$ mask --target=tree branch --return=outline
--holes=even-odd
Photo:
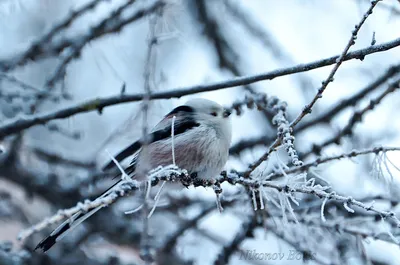
[[[383,0],[372,0],[369,8],[363,16],[360,22],[356,25],[354,30],[352,32],[350,39],[347,44],[345,48],[338,59],[337,59],[336,63],[325,81],[322,82],[322,86],[319,88],[317,93],[314,97],[311,102],[304,107],[302,111],[291,124],[291,127],[295,127],[306,115],[311,113],[312,108],[315,104],[322,96],[323,93],[327,87],[334,79],[333,79],[336,73],[341,65],[344,61],[344,59],[350,48],[354,45],[357,38],[358,33],[361,28],[370,14],[372,14],[373,10],[378,3]]]
[[[89,101],[49,113],[45,114],[34,115],[12,121],[0,126],[0,139],[12,134],[22,131],[36,125],[43,124],[51,120],[66,118],[78,114],[97,110],[101,113],[104,108],[110,106],[124,103],[142,101],[146,94],[140,94],[124,95],[119,94],[115,96],[94,99]],[[311,70],[325,66],[330,65],[335,63],[339,56],[335,56],[329,58],[295,66],[276,70],[262,74],[235,78],[224,81],[206,85],[200,85],[183,88],[177,88],[164,92],[156,92],[151,95],[150,99],[162,99],[179,98],[183,96],[204,92],[214,91],[226,88],[234,87],[249,84],[260,81],[267,80],[271,80],[275,78],[287,75]],[[388,50],[400,46],[400,38],[380,45],[375,45],[368,48],[348,53],[343,60],[362,59],[367,55]]]

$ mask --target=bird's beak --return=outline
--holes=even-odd
[[[230,116],[231,115],[231,111],[229,109],[225,109],[223,113],[223,117],[226,118]]]

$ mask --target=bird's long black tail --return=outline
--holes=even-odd
[[[91,210],[87,212],[79,212],[74,215],[59,226],[47,237],[40,242],[35,248],[35,250],[39,249],[45,252],[50,249],[53,245],[59,241],[66,235],[76,227],[83,222],[102,208],[105,207],[102,205],[98,207]],[[109,194],[112,189],[122,181],[119,180],[104,192],[99,198],[103,197]]]
[[[59,226],[47,237],[40,242],[35,248],[35,250],[39,249],[45,252],[51,248],[54,244],[60,240],[77,226],[83,222],[102,208],[105,206],[100,206],[87,212],[79,212],[74,215]],[[124,169],[125,173],[130,176],[134,176],[135,167],[136,163],[136,159],[134,158],[129,166]],[[115,183],[102,194],[99,198],[101,198],[109,194],[112,189],[119,184],[123,180],[120,180]],[[113,179],[118,177],[122,174],[118,173]],[[126,148],[125,152],[126,152],[131,149]],[[137,143],[134,147],[136,148]],[[126,154],[124,153],[122,155]]]

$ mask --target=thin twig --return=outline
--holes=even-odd
[[[308,151],[303,153],[301,156],[306,157],[313,153],[319,154],[323,148],[331,144],[335,143],[339,144],[342,138],[352,134],[354,126],[362,121],[362,117],[367,113],[375,108],[385,97],[394,92],[400,88],[400,78],[396,80],[391,82],[390,83],[387,88],[378,96],[375,99],[371,100],[369,104],[362,109],[354,112],[346,126],[335,135],[327,140],[320,144],[314,144],[312,148]]]
[[[160,12],[149,18],[149,27],[148,46],[146,60],[145,64],[144,79],[144,87],[145,95],[143,99],[142,109],[143,113],[142,136],[144,143],[141,150],[146,150],[149,141],[148,136],[148,114],[150,102],[151,95],[151,91],[150,80],[154,70],[156,61],[155,57],[156,53],[155,51],[155,47],[157,43],[156,30],[158,16],[161,16],[161,10]],[[149,213],[150,209],[148,203],[148,198],[147,194],[144,198],[144,201],[142,205],[143,227],[141,234],[140,251],[140,255],[142,259],[150,264],[154,260],[152,248],[150,243],[149,226]],[[146,163],[150,160],[149,153],[146,151],[143,155],[141,162]],[[148,191],[150,191],[150,185],[147,186]],[[155,210],[156,205],[155,203],[154,208]]]
[[[398,228],[400,228],[400,220],[396,216],[394,212],[388,211],[384,211],[376,208],[372,205],[367,206],[367,205],[349,196],[344,196],[326,192],[324,190],[317,187],[311,186],[292,187],[288,185],[283,185],[275,184],[269,181],[259,181],[246,178],[234,174],[230,174],[226,179],[229,183],[235,184],[239,184],[256,189],[261,187],[271,188],[276,190],[280,192],[289,193],[300,193],[313,195],[318,197],[322,199],[328,198],[328,200],[332,200],[347,204],[348,205],[356,206],[367,211],[373,212],[379,214],[382,218],[386,219],[387,218],[393,220]]]
[[[375,7],[381,0],[371,0],[371,5],[367,11],[363,16],[360,22],[356,25],[354,30],[352,32],[351,37],[347,44],[345,48],[338,59],[337,59],[336,63],[325,81],[322,82],[322,86],[319,88],[317,93],[314,97],[311,102],[304,107],[302,111],[297,117],[291,124],[291,127],[295,127],[306,115],[311,113],[312,108],[318,99],[322,98],[323,93],[327,87],[333,80],[334,76],[343,62],[346,55],[351,47],[355,44],[355,40],[357,39],[357,35],[359,31]]]
[[[274,179],[274,178],[283,176],[287,174],[290,174],[304,172],[311,168],[312,167],[316,167],[321,165],[322,164],[337,160],[344,159],[342,158],[347,158],[358,157],[356,156],[371,154],[371,153],[378,154],[381,152],[385,153],[391,151],[400,151],[400,147],[373,147],[375,148],[359,151],[355,150],[350,152],[324,158],[320,157],[312,162],[306,163],[304,165],[297,167],[293,167],[284,171],[284,173],[275,173],[271,175],[269,175],[269,179]]]
[[[319,115],[309,121],[305,121],[297,125],[294,129],[294,134],[298,134],[303,131],[310,128],[318,124],[325,123],[329,123],[336,115],[340,113],[348,107],[355,106],[357,102],[364,98],[369,94],[377,89],[388,80],[395,75],[400,72],[400,65],[395,65],[391,67],[375,80],[364,88],[355,94],[345,99],[341,100],[338,104],[334,106],[330,109]],[[243,140],[237,143],[230,148],[230,155],[236,155],[240,154],[243,150],[259,145],[264,145],[272,142],[275,138],[262,136],[256,138]]]

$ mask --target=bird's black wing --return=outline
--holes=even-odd
[[[119,162],[120,162],[126,158],[137,152],[141,147],[142,145],[141,141],[137,141],[127,147],[115,156],[115,159]],[[111,160],[103,167],[103,171],[106,171],[116,166],[113,160]]]
[[[191,107],[183,105],[176,108],[166,115],[162,121],[155,127],[156,130],[151,133],[149,135],[149,144],[158,141],[166,139],[171,136],[172,122],[171,120],[174,115],[178,113],[183,113],[174,121],[174,135],[178,135],[183,133],[192,128],[199,126],[200,124],[195,121],[192,114],[194,111]],[[119,162],[132,155],[140,149],[142,145],[142,141],[138,140],[123,150],[114,157]],[[103,171],[106,171],[116,167],[115,163],[113,161],[109,161],[103,168]],[[129,167],[130,171],[134,171],[134,167],[135,157],[134,160],[130,163]],[[157,130],[157,129],[161,127],[162,129]],[[163,126],[159,126],[162,124]]]

